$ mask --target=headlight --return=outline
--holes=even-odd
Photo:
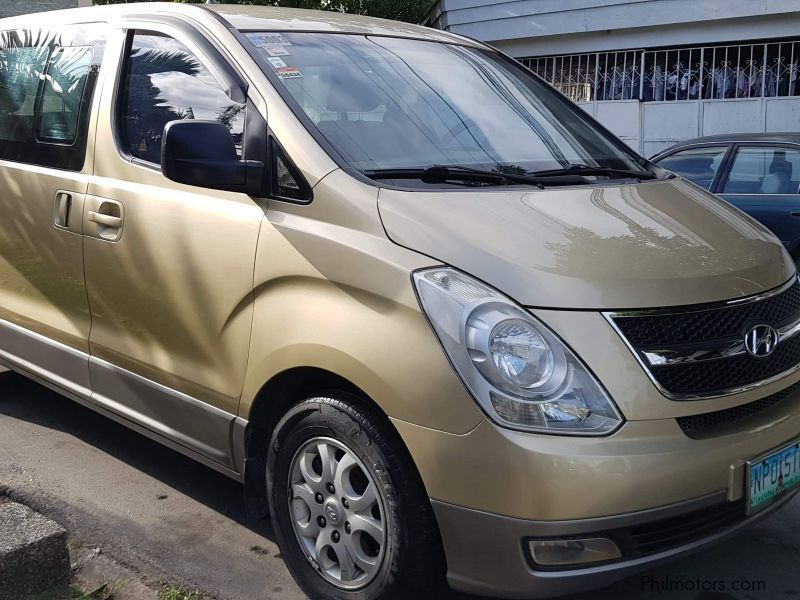
[[[574,435],[605,435],[615,430],[624,421],[613,403],[590,373],[564,343],[528,312],[495,290],[455,269],[441,267],[414,272],[413,279],[423,309],[460,377],[484,411],[499,425],[517,429]]]

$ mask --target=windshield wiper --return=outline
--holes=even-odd
[[[569,175],[572,174],[589,176],[598,175],[614,175],[642,180],[647,180],[656,179],[657,175],[649,171],[641,171],[604,167],[600,166],[596,167],[580,164],[576,164],[560,169],[548,170],[542,171],[530,172],[529,175],[536,177],[545,177]]]
[[[386,169],[365,170],[363,175],[375,179],[419,179],[426,183],[443,183],[449,180],[503,185],[509,182],[536,186],[540,188],[556,185],[579,185],[587,183],[580,173],[562,173],[542,178],[530,175],[506,173],[455,165],[451,166],[434,165],[426,168]]]

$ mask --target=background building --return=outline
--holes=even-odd
[[[648,156],[675,142],[697,136],[723,133],[800,130],[800,0],[439,0],[423,23],[487,42],[518,59],[579,104],[637,150]]]

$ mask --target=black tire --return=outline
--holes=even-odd
[[[317,397],[306,400],[290,410],[274,430],[269,446],[267,460],[267,482],[270,513],[273,527],[284,560],[298,584],[310,599],[362,600],[439,597],[446,588],[444,575],[446,570],[438,527],[420,477],[404,445],[386,417],[344,393],[334,397]],[[383,560],[370,581],[356,589],[345,589],[329,581],[307,556],[295,531],[290,496],[290,474],[295,456],[311,440],[322,437],[331,439],[345,446],[362,464],[382,492],[386,527],[391,531],[382,549]]]

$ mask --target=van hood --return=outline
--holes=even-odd
[[[689,305],[739,298],[775,288],[794,276],[795,268],[779,241],[763,226],[715,196],[678,178],[631,185],[603,186],[504,191],[405,191],[381,189],[378,208],[388,236],[396,243],[476,276],[526,306],[543,308],[619,310]]]

